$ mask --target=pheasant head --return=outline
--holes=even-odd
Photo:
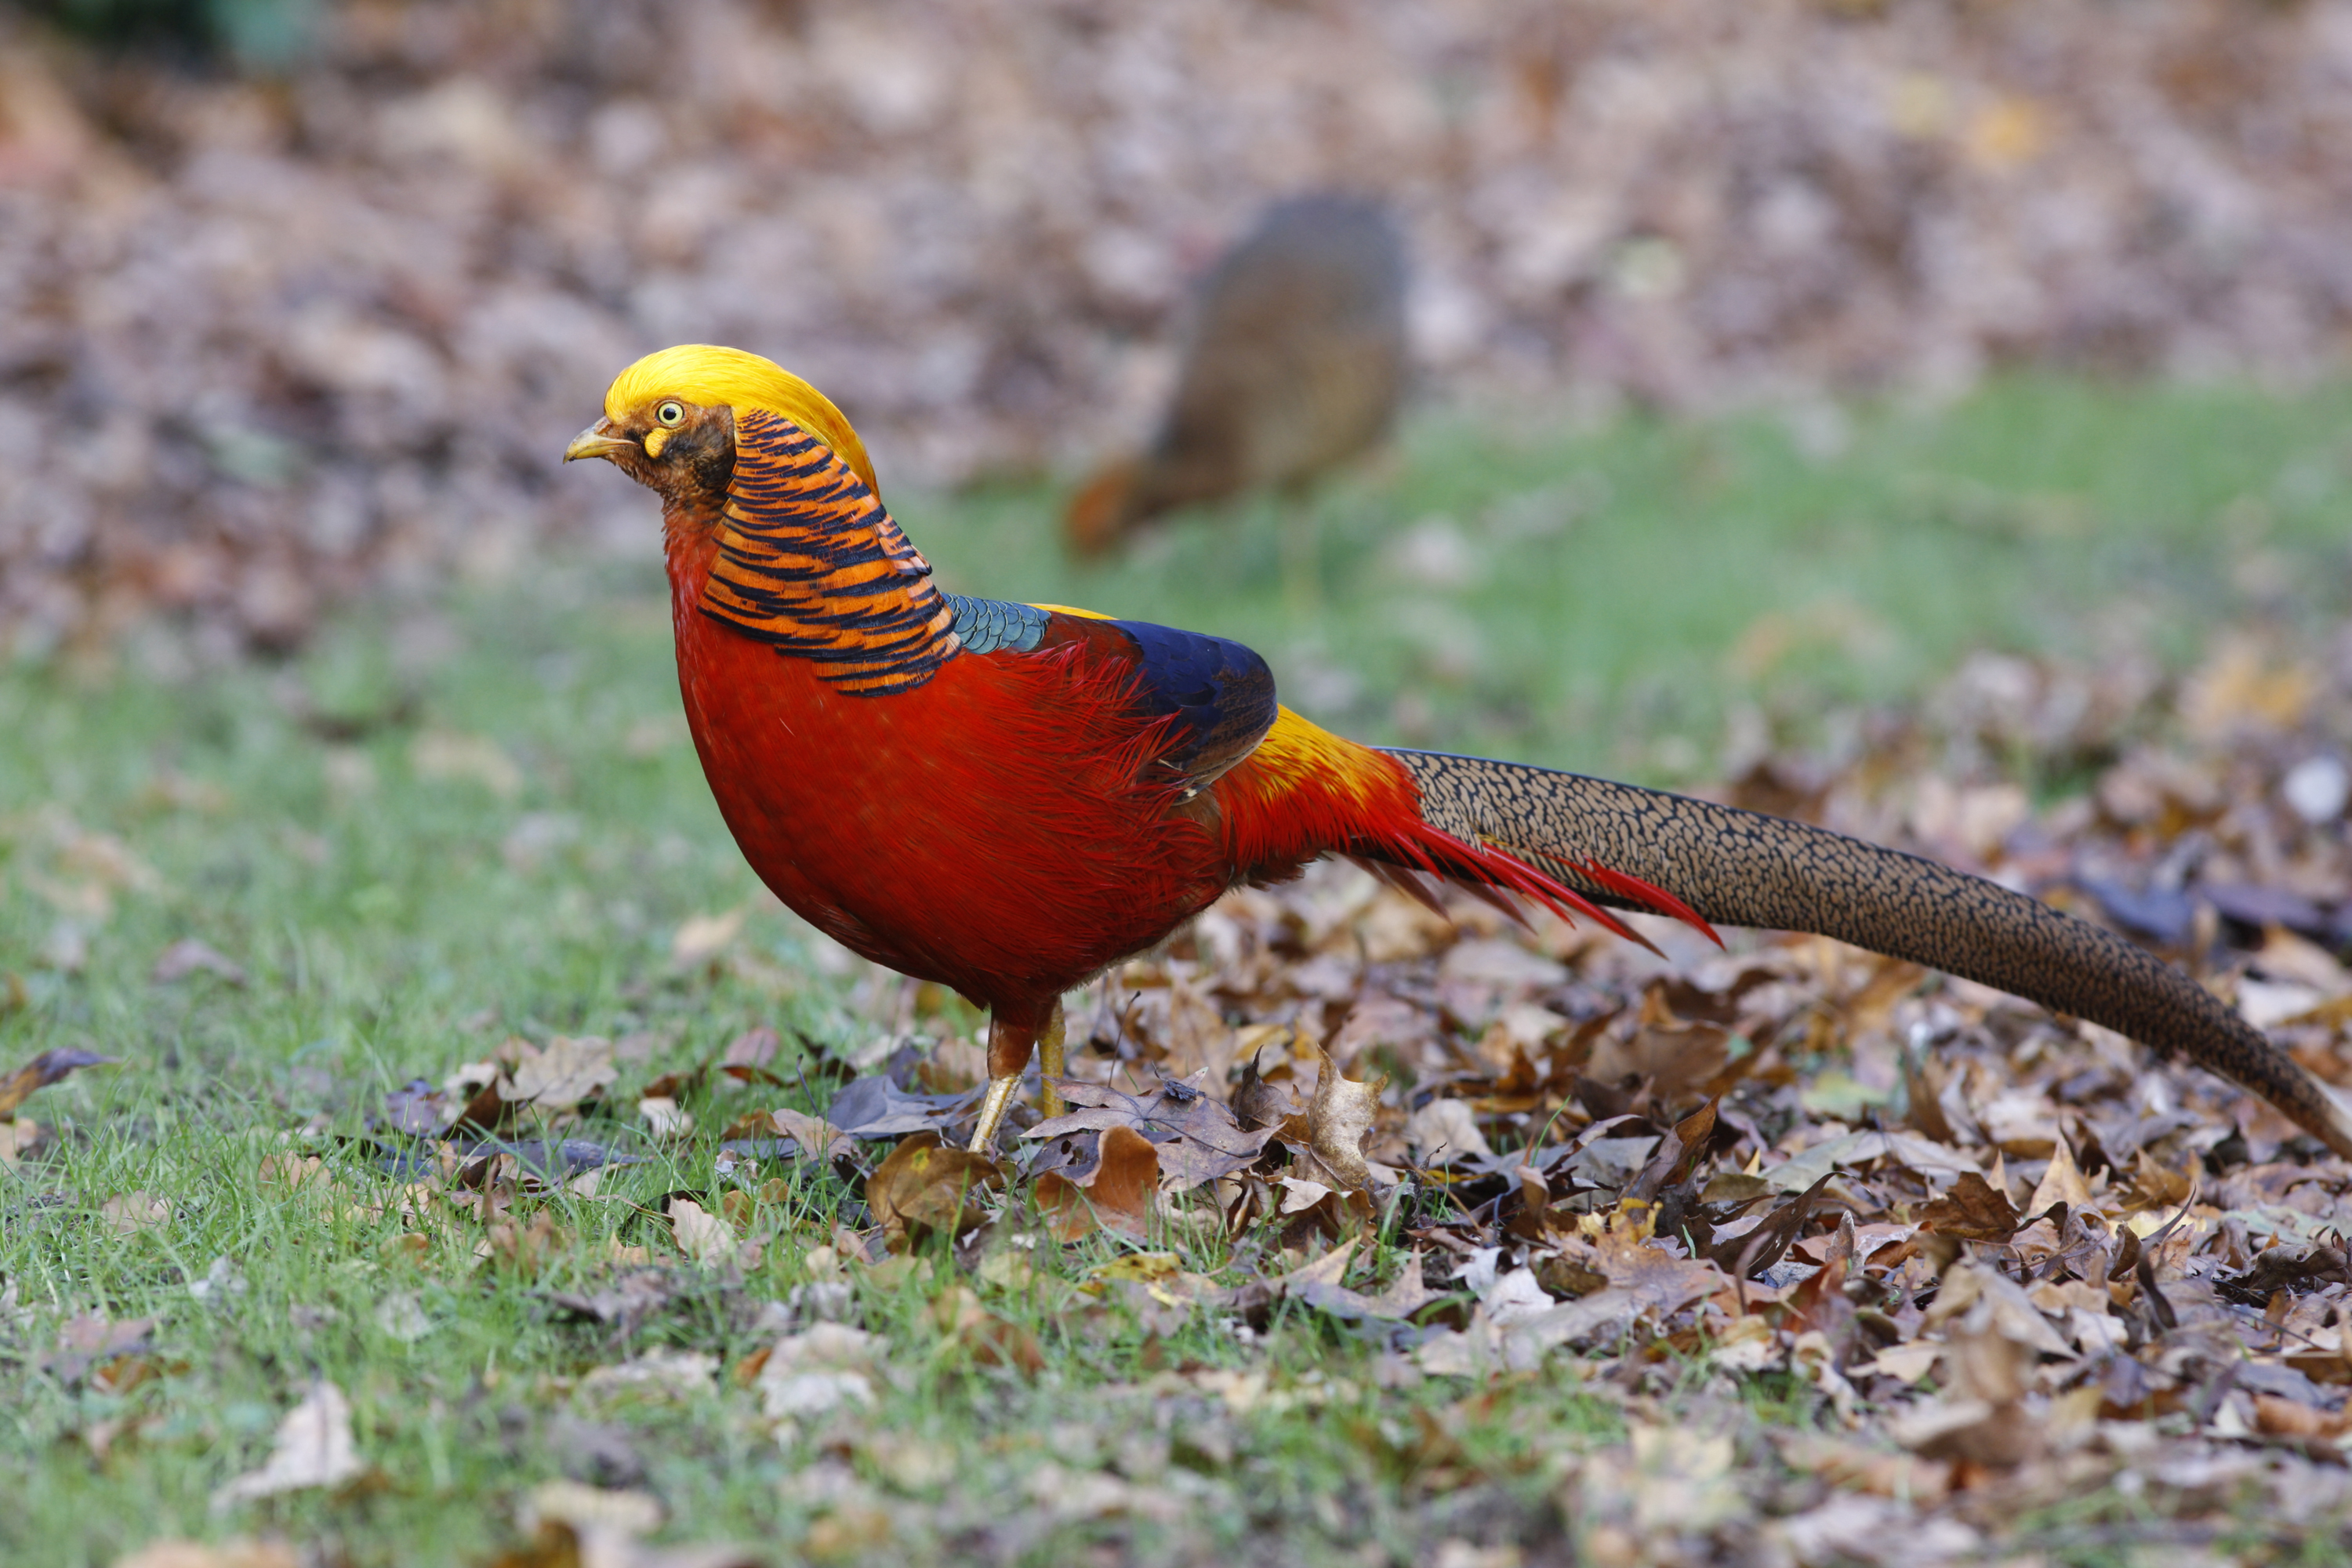
[[[604,416],[572,440],[564,458],[604,458],[663,497],[672,511],[715,510],[732,477],[737,425],[747,414],[764,413],[784,418],[823,442],[871,489],[878,491],[869,458],[846,417],[818,389],[764,357],[728,347],[685,343],[648,354],[624,370],[606,392]]]

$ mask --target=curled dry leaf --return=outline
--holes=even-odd
[[[2022,1220],[2008,1198],[1993,1189],[1980,1173],[1964,1172],[1947,1195],[1930,1201],[1918,1212],[1922,1226],[1937,1232],[1970,1240],[2005,1242],[2017,1231]]]
[[[1380,1094],[1387,1080],[1383,1073],[1363,1082],[1348,1079],[1328,1053],[1321,1058],[1321,1069],[1307,1113],[1307,1134],[1312,1153],[1345,1189],[1360,1190],[1370,1185],[1373,1178],[1363,1152],[1363,1142],[1376,1118]]]
[[[692,1199],[673,1196],[667,1211],[677,1246],[688,1257],[704,1268],[723,1269],[755,1266],[763,1253],[761,1242],[741,1239],[725,1219],[712,1214]]]
[[[1047,1226],[1057,1240],[1070,1243],[1104,1227],[1139,1237],[1147,1235],[1160,1174],[1159,1152],[1150,1141],[1128,1126],[1114,1125],[1100,1131],[1097,1160],[1084,1175],[1069,1178],[1058,1171],[1046,1172],[1034,1184],[1035,1200]]]
[[[856,1147],[847,1133],[823,1118],[782,1107],[768,1113],[775,1131],[794,1141],[805,1157],[821,1160],[856,1160]]]
[[[1621,1201],[1652,1202],[1666,1188],[1685,1180],[1715,1131],[1718,1102],[1711,1100],[1670,1130],[1648,1162],[1621,1194]]]
[[[2063,1203],[2072,1210],[2085,1207],[2094,1201],[2090,1187],[2075,1162],[2069,1146],[2063,1136],[2055,1141],[2049,1164],[2026,1205],[2026,1213],[2035,1215],[2045,1214],[2053,1204]]]
[[[979,1202],[984,1192],[1003,1186],[1003,1173],[994,1162],[979,1152],[945,1147],[936,1132],[923,1131],[904,1138],[866,1182],[865,1195],[868,1207],[887,1236],[895,1251],[933,1231],[960,1234],[980,1218]]]
[[[1243,1077],[1233,1096],[1233,1109],[1242,1127],[1256,1129],[1277,1129],[1300,1110],[1287,1084],[1270,1083],[1260,1076],[1261,1060],[1265,1046],[1277,1043],[1287,1045],[1295,1037],[1293,1031],[1284,1026],[1277,1036],[1262,1040],[1244,1066]]]
[[[351,1428],[352,1411],[347,1398],[334,1383],[322,1381],[311,1385],[302,1401],[281,1420],[270,1457],[261,1468],[238,1477],[215,1493],[215,1509],[290,1490],[339,1485],[358,1476],[362,1469]]]

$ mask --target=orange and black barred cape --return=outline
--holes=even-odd
[[[932,583],[930,567],[867,486],[829,447],[796,425],[765,410],[738,411],[734,462],[716,562],[699,601],[702,613],[785,654],[818,663],[822,679],[847,693],[878,697],[924,685],[957,648],[954,608]]]
[[[735,457],[716,563],[699,602],[702,613],[786,655],[816,662],[821,679],[850,695],[884,696],[917,689],[960,652],[1034,651],[1047,637],[1054,617],[1041,607],[943,594],[933,584],[930,567],[864,480],[814,435],[766,410],[748,409],[737,415]],[[1247,754],[1273,722],[1277,710],[1272,670],[1254,650],[1228,639],[1143,623],[1111,620],[1087,628],[1116,635],[1135,680],[1134,700],[1139,718],[1173,720],[1169,749],[1158,759],[1198,788]]]

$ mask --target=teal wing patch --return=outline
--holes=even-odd
[[[1050,618],[1048,613],[1030,605],[946,594],[945,598],[954,616],[952,629],[962,650],[981,655],[1003,649],[1028,653],[1039,645]]]

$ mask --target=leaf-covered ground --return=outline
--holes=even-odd
[[[833,948],[760,894],[710,808],[667,687],[666,607],[648,579],[552,563],[513,590],[347,628],[299,663],[179,686],[19,669],[0,679],[0,1453],[22,1483],[0,1515],[0,1556],[46,1563],[957,1562],[1505,1563],[2340,1561],[2352,1490],[2344,1465],[2342,1167],[2226,1086],[1998,995],[1817,941],[1736,933],[1727,952],[1657,926],[1664,953],[1465,901],[1441,917],[1341,868],[1229,900],[1166,947],[1073,997],[1069,1110],[981,1163],[957,1152],[980,1060],[973,1012]],[[1909,703],[1813,715],[1801,752],[1732,705],[1721,793],[1975,866],[2147,940],[2222,990],[2324,1077],[2348,1082],[2352,649],[2318,634],[2190,635],[2202,655],[2176,670],[2124,639],[2099,663],[1979,655]]]

